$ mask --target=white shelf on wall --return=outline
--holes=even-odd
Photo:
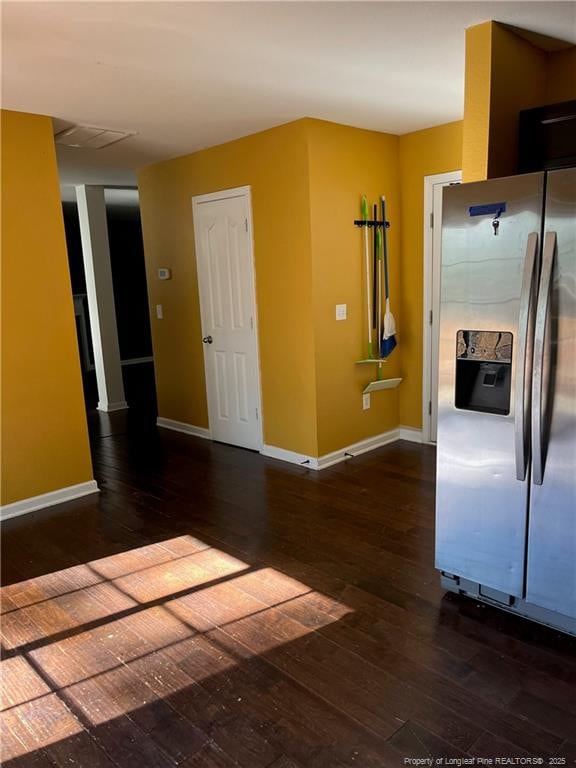
[[[363,394],[365,394],[381,390],[396,388],[403,380],[400,376],[399,378],[391,378],[385,379],[379,378],[375,381],[369,383],[363,390]],[[355,364],[360,365],[374,364],[378,365],[378,375],[381,376],[382,365],[387,362],[387,358],[366,358],[368,359],[357,360]]]
[[[369,393],[376,391],[395,388],[402,382],[403,378],[391,378],[389,379],[382,379],[371,382],[367,385],[363,391],[363,395]]]

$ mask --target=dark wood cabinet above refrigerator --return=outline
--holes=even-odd
[[[519,139],[518,172],[525,173],[563,168],[576,166],[576,100],[574,100],[521,111],[519,117]]]

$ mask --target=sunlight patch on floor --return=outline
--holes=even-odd
[[[23,603],[23,607],[8,611],[3,615],[2,626],[3,643],[7,649],[14,649],[92,622],[130,610],[144,603],[163,599],[248,568],[245,563],[214,548],[205,547],[190,554],[177,555],[158,545],[144,547],[145,554],[137,550],[119,554],[120,565],[113,567],[111,558],[86,564],[86,569],[95,576],[91,582],[85,569],[80,574],[84,585],[71,590],[72,583],[68,569],[27,581],[25,589],[18,589],[19,585],[12,585],[6,588],[6,596],[14,603]],[[150,564],[153,555],[157,558],[172,558],[165,562]],[[104,574],[112,572],[124,574],[113,578],[106,578]],[[128,571],[131,555],[132,571]],[[44,579],[48,585],[44,592]],[[181,542],[180,551],[184,549]],[[76,566],[74,572],[79,573]]]
[[[2,682],[3,756],[5,761],[50,745],[84,731],[80,722],[96,727],[117,720],[176,695],[206,696],[205,682],[218,675],[224,685],[238,665],[255,656],[271,652],[341,618],[352,611],[348,607],[273,568],[256,568],[193,537],[181,536],[170,540],[121,553],[3,588],[7,606],[2,623],[2,642],[9,655],[0,665]]]

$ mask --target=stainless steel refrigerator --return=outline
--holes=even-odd
[[[445,587],[576,635],[576,169],[564,169],[449,187],[445,190],[443,208],[438,406],[436,530],[436,564]]]

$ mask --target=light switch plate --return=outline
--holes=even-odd
[[[158,268],[157,275],[158,273],[158,278],[161,280],[167,280],[171,279],[171,269],[167,268]]]
[[[163,308],[161,304],[157,304],[156,307],[156,315],[157,319],[163,319]]]
[[[346,320],[347,318],[347,305],[345,304],[337,304],[336,307],[336,319],[337,321],[342,320]]]
[[[371,397],[370,393],[365,393],[367,394],[363,394],[362,404],[363,406],[363,410],[366,410],[370,408],[371,404]]]

